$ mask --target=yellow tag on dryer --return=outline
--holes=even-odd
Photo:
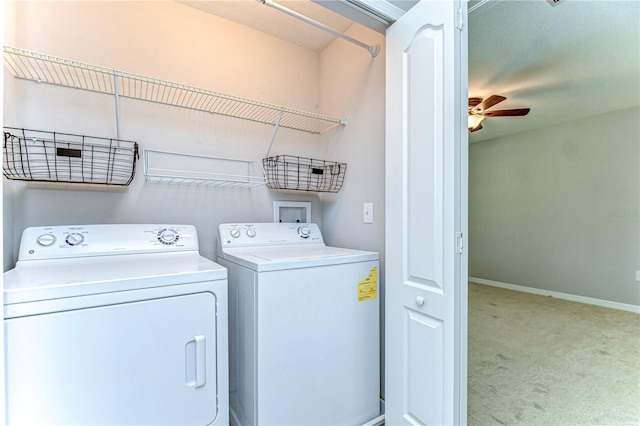
[[[358,302],[376,299],[377,295],[377,267],[373,267],[366,278],[358,282]]]

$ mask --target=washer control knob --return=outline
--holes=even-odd
[[[167,245],[171,245],[178,241],[179,237],[179,235],[176,230],[168,228],[164,229],[162,229],[158,234],[158,240],[163,244]]]
[[[84,237],[82,234],[78,233],[71,233],[67,235],[66,239],[66,243],[71,246],[75,246],[80,245],[83,241],[84,243]]]
[[[249,228],[248,230],[247,228],[246,235],[251,238],[252,238],[256,236],[256,232],[255,229],[251,228]]]
[[[234,228],[230,231],[230,235],[234,238],[236,238],[240,237],[241,233],[241,232],[238,228]]]
[[[308,238],[310,235],[311,231],[307,227],[304,227],[300,228],[300,235],[304,238]]]
[[[46,247],[53,245],[56,241],[56,237],[54,235],[50,234],[44,234],[39,236],[38,236],[36,240],[37,244],[41,246]]]

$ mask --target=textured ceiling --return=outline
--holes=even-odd
[[[485,119],[481,130],[470,134],[470,143],[543,127],[571,120],[640,105],[640,2],[636,0],[564,0],[552,7],[547,0],[471,0],[469,4],[469,96],[484,98],[494,94],[506,96],[507,100],[495,106],[492,110],[530,107],[531,111],[526,117],[495,117]],[[322,51],[335,37],[253,0],[182,1],[181,2],[318,52]],[[274,1],[342,32],[351,25],[352,21],[326,8],[308,0]],[[389,2],[406,10],[416,2],[409,0],[394,0]]]
[[[495,93],[509,98],[491,109],[501,109],[530,107],[531,111],[526,117],[497,117],[485,119],[481,130],[470,134],[470,141],[475,142],[505,135],[543,127],[570,120],[640,105],[640,1],[587,1],[567,0],[552,7],[546,0],[526,1],[493,1],[484,4],[469,15],[469,96],[485,98]]]

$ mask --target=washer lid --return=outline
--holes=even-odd
[[[295,245],[284,245],[253,247],[247,247],[227,248],[222,250],[222,257],[230,261],[260,272],[265,271],[291,269],[368,261],[379,259],[379,253],[350,249],[332,247],[321,244]]]
[[[45,260],[18,262],[15,268],[4,273],[4,305],[10,304],[114,292],[216,280],[227,280],[227,269],[203,257],[197,252],[183,252],[119,255]]]

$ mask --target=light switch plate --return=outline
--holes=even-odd
[[[372,224],[373,222],[373,203],[363,203],[363,223],[368,224]]]
[[[639,281],[640,283],[640,271],[636,271],[636,281]]]

